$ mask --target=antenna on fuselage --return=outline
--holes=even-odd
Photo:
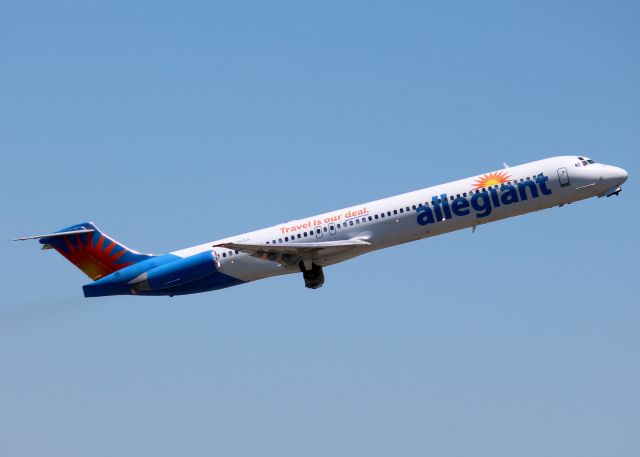
[[[506,168],[510,168],[508,164],[504,162],[503,163],[503,167]]]

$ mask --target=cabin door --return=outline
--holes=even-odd
[[[568,173],[566,168],[562,167],[557,170],[560,184],[562,187],[570,185]]]

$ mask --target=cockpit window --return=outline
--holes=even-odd
[[[576,166],[574,167],[587,166],[591,164],[595,164],[596,162],[589,158],[580,156],[576,158],[579,160],[579,161],[574,164]]]

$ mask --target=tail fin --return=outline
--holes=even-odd
[[[92,279],[97,280],[116,271],[155,256],[148,254],[141,254],[126,247],[103,233],[91,221],[67,227],[51,234],[35,236],[21,239],[39,239],[40,244],[44,244],[43,249],[54,249],[75,265]]]

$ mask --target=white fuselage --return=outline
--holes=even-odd
[[[314,259],[314,263],[320,266],[328,266],[375,250],[496,221],[502,219],[606,194],[626,180],[626,172],[619,168],[572,156],[564,156],[545,159],[423,189],[293,221],[180,250],[170,253],[184,258],[205,251],[214,251],[220,272],[243,281],[251,281],[275,275],[301,272],[298,266],[279,263],[243,252],[217,247],[226,243],[258,244],[268,246],[346,240],[363,240],[369,244]]]

